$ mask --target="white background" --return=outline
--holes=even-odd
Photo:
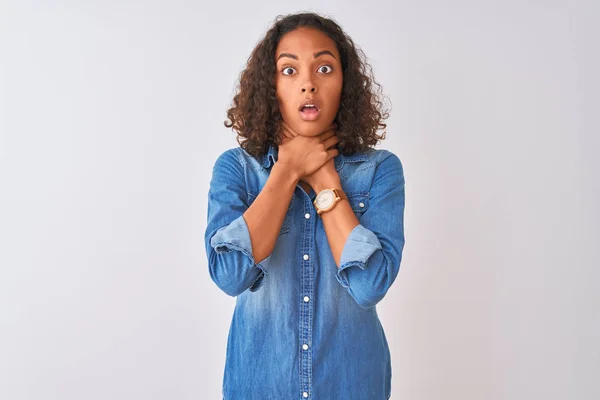
[[[234,133],[222,125],[237,79],[251,51],[277,15],[308,9],[335,18],[366,53],[393,106],[386,140],[379,146],[395,152],[404,163],[406,184],[405,251],[398,279],[377,308],[391,346],[393,365],[392,400],[600,399],[600,226],[599,100],[599,3],[594,1],[301,1],[33,1],[4,2],[0,14],[2,53],[2,134],[0,142],[0,398],[8,400],[220,399],[227,335],[235,300],[221,292],[209,277],[203,239],[206,222],[207,190],[213,163],[220,153],[237,145]]]

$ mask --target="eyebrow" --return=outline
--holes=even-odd
[[[314,58],[317,58],[322,55],[328,54],[332,56],[334,58],[336,58],[332,52],[328,50],[324,50],[316,53],[314,53]],[[278,56],[277,60],[277,62],[280,58],[285,57],[291,58],[297,60],[298,60],[298,56],[290,53],[282,53]]]

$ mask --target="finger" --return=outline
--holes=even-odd
[[[339,138],[337,136],[333,136],[323,141],[322,144],[324,145],[325,149],[329,149],[332,146],[339,142]]]
[[[333,158],[339,154],[339,150],[334,148],[335,149],[328,150],[327,153],[327,159],[329,160]]]
[[[336,132],[332,130],[328,130],[321,134],[319,136],[320,141],[322,142],[335,135],[336,133]]]
[[[327,130],[333,130],[333,131],[337,130],[337,125],[334,121],[328,128]]]
[[[337,124],[335,122],[331,124],[327,129],[320,133],[323,134],[324,134],[328,132],[333,130],[334,132],[337,127]]]

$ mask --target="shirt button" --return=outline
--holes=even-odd
[[[310,218],[310,214],[308,213],[306,213],[305,216],[306,219],[309,219]]]
[[[360,202],[359,205],[359,207],[364,208],[365,207],[364,203]]]
[[[308,345],[307,344],[303,344],[302,348],[305,350],[309,349],[308,348]]]
[[[303,392],[303,397],[306,398],[308,397],[308,393],[307,392]]]
[[[303,257],[304,260],[308,260],[309,259],[309,255],[307,254],[306,253]]]
[[[310,300],[308,296],[304,296],[304,302],[309,302],[309,300]]]

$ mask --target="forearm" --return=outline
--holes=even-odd
[[[266,258],[271,254],[276,242],[295,188],[299,180],[294,175],[289,173],[282,165],[275,163],[272,168],[270,175],[265,185],[255,200],[243,215],[249,230],[252,246],[252,251],[255,262],[258,263]]]
[[[330,248],[336,264],[339,269],[341,254],[347,239],[351,232],[359,223],[356,217],[347,200],[342,200],[331,210],[320,214],[322,219]],[[314,189],[317,194],[322,190],[328,188],[336,188],[341,189],[341,183],[336,179],[316,183]]]

